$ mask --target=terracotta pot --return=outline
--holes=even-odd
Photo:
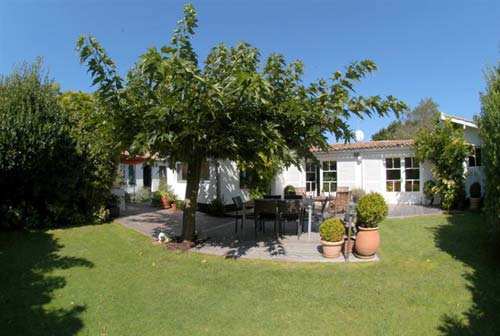
[[[345,252],[345,251],[349,251],[347,252],[352,253],[354,249],[356,241],[356,239],[352,237],[351,238],[349,242],[348,241],[347,236],[344,241],[344,245],[342,250]]]
[[[322,245],[323,249],[323,256],[327,258],[337,258],[340,254],[344,241],[334,242],[329,242],[323,241],[321,240]]]
[[[360,227],[356,237],[356,241],[355,250],[356,256],[368,259],[373,258],[380,244],[380,237],[378,227],[372,228],[366,228]]]
[[[162,207],[162,208],[166,209],[170,208],[170,197],[167,195],[164,195],[160,196]]]
[[[482,200],[479,198],[472,198],[471,196],[470,201],[470,208],[471,210],[475,210],[479,209],[480,201]]]
[[[177,210],[177,205],[174,201],[174,203],[171,203],[171,208],[174,212],[175,211]]]

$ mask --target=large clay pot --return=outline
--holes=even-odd
[[[160,195],[161,203],[163,208],[166,209],[170,208],[170,197],[167,195],[162,195],[161,197]]]
[[[328,242],[321,240],[322,245],[323,249],[323,256],[327,258],[337,258],[340,254],[344,241],[334,242]]]
[[[355,253],[358,257],[362,258],[369,259],[373,258],[380,244],[380,237],[378,227],[372,228],[366,228],[360,227],[356,237]]]
[[[177,209],[177,205],[174,201],[172,204],[171,202],[171,210],[176,211]]]
[[[475,198],[471,197],[470,200],[470,208],[471,210],[475,210],[479,209],[479,205],[480,205],[481,198]]]

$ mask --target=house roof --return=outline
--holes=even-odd
[[[358,142],[345,144],[330,144],[328,152],[335,151],[362,150],[369,149],[399,148],[408,147],[412,147],[414,144],[414,140],[385,140],[381,141]],[[316,148],[311,151],[316,152],[324,152],[318,148]]]
[[[478,128],[478,127],[477,123],[471,120],[466,119],[461,117],[449,115],[442,113],[441,114],[441,120],[449,120],[454,123],[461,124],[470,127],[474,128]]]

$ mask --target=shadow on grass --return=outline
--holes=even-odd
[[[49,309],[43,306],[52,301],[55,290],[65,287],[66,281],[65,277],[52,275],[51,272],[61,269],[68,269],[74,267],[93,267],[92,262],[79,258],[59,256],[57,253],[62,247],[52,235],[43,231],[34,232],[12,232],[0,234],[0,284],[2,288],[0,292],[0,323],[1,333],[7,335],[74,335],[84,326],[79,316],[87,308],[82,305],[75,305],[68,300],[67,305],[71,308]]]
[[[472,213],[448,216],[448,224],[438,227],[435,232],[436,246],[473,269],[463,275],[467,282],[467,288],[472,292],[473,306],[465,312],[464,316],[446,315],[442,317],[442,324],[439,328],[440,332],[446,335],[500,335],[500,257],[497,249],[483,220],[480,215]]]

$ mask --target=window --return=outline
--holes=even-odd
[[[473,167],[482,166],[481,157],[481,149],[482,148],[476,147],[474,149],[474,155],[469,156],[468,165],[469,167]]]
[[[332,192],[336,191],[337,185],[337,165],[336,161],[323,161],[322,163],[323,175],[323,191],[326,192]]]
[[[131,185],[135,185],[136,183],[135,170],[135,166],[133,165],[128,165],[128,184]]]
[[[167,176],[166,172],[167,174],[166,170],[166,166],[162,165],[160,165],[159,168],[159,178],[165,178],[165,180]]]
[[[401,165],[400,158],[386,158],[386,190],[389,192],[401,192]]]
[[[406,157],[405,160],[405,192],[420,192],[420,174],[419,163],[417,159],[413,157]]]
[[[182,162],[176,164],[177,180],[180,181],[186,181],[188,169],[188,167],[187,163]],[[201,166],[200,175],[200,181],[205,181],[210,180],[210,172],[209,165],[208,161],[204,161]]]
[[[306,192],[315,192],[316,190],[316,174],[317,166],[311,162],[306,162]]]

